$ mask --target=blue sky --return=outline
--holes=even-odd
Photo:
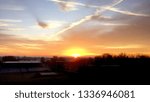
[[[45,54],[48,55],[54,54],[61,55],[61,51],[74,46],[78,47],[82,47],[93,53],[101,53],[108,52],[111,48],[112,52],[129,52],[146,53],[150,54],[149,42],[148,37],[150,37],[148,28],[150,21],[150,0],[0,0],[0,35],[1,39],[0,44],[1,47],[0,52],[2,55],[7,53],[11,54],[11,52],[5,50],[14,50],[18,49],[17,52],[21,55],[31,55],[36,50],[38,55],[39,52],[45,50],[47,46],[50,50],[51,48],[57,50],[50,53],[52,54]],[[87,48],[90,43],[91,48]],[[62,45],[58,48],[54,46]],[[24,52],[20,52],[19,50],[24,50]],[[100,52],[95,51],[98,49]],[[69,43],[72,42],[72,45]],[[116,3],[116,5],[112,5]],[[52,53],[57,52],[59,53]]]

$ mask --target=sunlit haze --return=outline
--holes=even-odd
[[[146,54],[150,55],[150,0],[0,0],[0,55],[34,56],[71,56],[75,57],[96,55],[100,55],[104,53],[117,54],[123,53],[132,54]]]
[[[65,51],[63,53],[64,56],[69,56],[78,57],[83,56],[87,56],[96,55],[89,52],[84,49],[80,48],[71,48],[69,49],[68,49]]]

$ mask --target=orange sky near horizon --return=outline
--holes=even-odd
[[[148,0],[75,0],[39,0],[25,0],[27,1],[12,0],[12,2],[9,0],[0,0],[0,56],[8,55],[23,56],[90,56],[101,55],[105,53],[116,54],[124,53],[129,54],[143,54],[150,55],[150,1]]]

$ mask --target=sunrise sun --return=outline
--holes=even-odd
[[[75,58],[83,56],[87,56],[91,54],[92,53],[90,53],[86,50],[82,48],[72,48],[65,50],[63,53],[63,55],[67,56],[71,56]]]
[[[81,55],[77,53],[71,55],[75,58],[77,58],[81,56]]]

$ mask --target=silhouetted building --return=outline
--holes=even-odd
[[[42,65],[41,61],[35,60],[37,61],[8,61],[2,62],[0,66],[1,66],[0,72],[2,73],[13,72],[28,72],[39,71],[50,70],[47,68],[42,66]]]

